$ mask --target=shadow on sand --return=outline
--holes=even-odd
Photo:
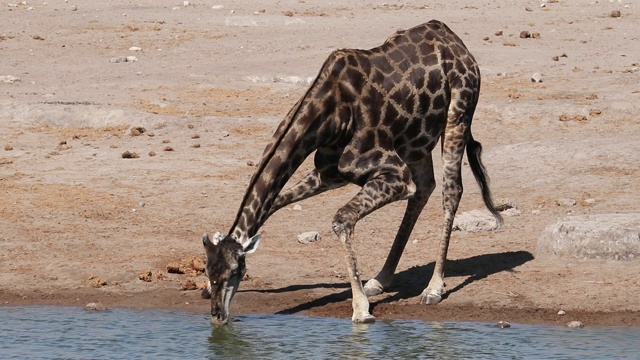
[[[505,271],[510,271],[534,259],[533,255],[529,252],[523,251],[515,251],[480,255],[460,260],[447,260],[445,267],[445,281],[447,276],[468,276],[463,283],[443,293],[442,300],[472,283],[497,273]],[[426,286],[433,272],[435,262],[426,265],[413,267],[395,274],[393,284],[387,292],[396,294],[371,303],[372,310],[378,304],[392,302],[419,296]],[[349,283],[319,283],[321,284],[293,285],[277,289],[257,290],[245,290],[245,292],[282,293],[307,289],[316,289],[320,288],[331,289],[347,289],[338,293],[327,295],[291,308],[281,310],[276,314],[291,314],[347,300],[352,296]]]

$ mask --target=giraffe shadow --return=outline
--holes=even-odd
[[[443,294],[442,301],[472,283],[484,279],[491,275],[504,271],[511,272],[516,268],[534,259],[533,255],[526,251],[516,251],[480,255],[458,260],[447,260],[445,267],[446,276],[468,276],[463,282]],[[426,265],[413,267],[395,274],[393,283],[386,293],[396,293],[380,300],[371,302],[371,311],[379,304],[417,297],[422,293],[432,275],[435,263],[432,262]],[[346,283],[341,284],[319,283],[321,284],[293,285],[276,289],[260,290],[248,290],[246,291],[269,293],[282,293],[299,290],[324,288],[345,289],[344,291],[326,295],[299,305],[279,311],[275,314],[292,314],[335,303],[341,302],[351,298],[351,292],[350,285]]]

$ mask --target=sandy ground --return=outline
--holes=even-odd
[[[481,65],[484,86],[474,121],[474,137],[484,144],[484,156],[495,197],[513,201],[522,214],[506,218],[505,228],[493,233],[454,232],[446,270],[447,292],[438,306],[419,306],[419,295],[431,275],[442,215],[438,188],[414,230],[391,290],[372,299],[372,313],[379,318],[401,318],[561,323],[576,319],[587,324],[640,324],[640,267],[637,261],[585,260],[537,255],[535,246],[543,229],[569,214],[633,213],[638,211],[640,180],[640,52],[639,41],[640,4],[632,1],[464,1],[410,2],[320,1],[193,1],[185,7],[182,1],[120,0],[97,2],[52,0],[0,6],[0,302],[5,305],[38,304],[75,305],[99,301],[109,307],[169,308],[208,313],[208,303],[195,291],[180,290],[186,279],[203,280],[194,270],[183,274],[167,273],[167,264],[193,256],[202,256],[201,233],[228,230],[249,179],[273,130],[304,90],[330,51],[337,48],[368,48],[380,44],[397,29],[408,28],[435,18],[444,21],[463,39]],[[248,276],[233,304],[233,313],[295,313],[351,317],[350,295],[341,249],[329,226],[334,212],[358,190],[348,186],[300,203],[302,209],[284,208],[264,225],[261,248],[248,259]],[[403,202],[387,206],[359,222],[356,232],[360,270],[366,280],[376,274],[384,261],[404,210]],[[463,174],[465,186],[460,212],[482,208],[481,197],[467,166]],[[297,233],[319,231],[323,240],[306,246],[296,241]],[[150,283],[139,279],[139,273],[147,268],[153,274]],[[575,199],[575,206],[557,205],[557,199]],[[133,55],[138,61],[110,62]],[[543,82],[531,82],[532,74],[539,73]],[[521,39],[521,31],[540,34]],[[298,173],[305,174],[311,165],[306,162]]]

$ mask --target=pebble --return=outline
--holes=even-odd
[[[498,326],[496,327],[503,328],[509,328],[511,327],[510,323],[509,323],[505,321],[499,321],[496,325]]]
[[[224,9],[224,5],[213,5],[211,8],[214,10],[219,10]]]
[[[6,144],[4,148],[5,151],[10,151],[14,149],[12,145],[10,144]]]
[[[527,31],[521,31],[519,35],[520,38],[530,38],[531,36],[531,34]]]
[[[611,13],[611,17],[613,18],[617,18],[621,17],[621,12],[618,10],[613,10]]]
[[[140,51],[143,50],[139,47],[131,47],[130,46],[129,51]]]
[[[568,207],[576,205],[576,200],[569,198],[560,198],[555,201],[557,205],[561,206],[565,206]]]
[[[571,321],[567,323],[567,326],[570,328],[583,328],[584,326],[584,324],[582,322],[578,321]]]
[[[533,73],[531,77],[531,81],[535,83],[540,83],[544,80],[542,80],[542,75],[539,73]]]
[[[296,204],[293,206],[293,210],[297,211],[301,211],[302,210],[302,206],[298,204]]]
[[[78,6],[74,5],[71,7],[71,11],[77,11],[77,7]]]
[[[308,232],[302,233],[297,236],[297,241],[302,244],[309,244],[320,240],[320,238],[321,238],[319,233],[314,231],[312,231]]]
[[[125,56],[127,57],[122,57],[112,58],[108,61],[111,63],[132,62],[134,62],[138,61],[137,57],[133,56]]]
[[[592,198],[589,198],[584,200],[586,204],[591,205],[595,204],[596,203],[596,199]]]
[[[104,311],[108,310],[106,306],[105,306],[99,302],[97,303],[89,303],[86,305],[85,306],[85,310],[94,311]]]
[[[222,131],[221,135],[223,136],[221,137],[229,137],[230,135],[231,134],[227,131]]]
[[[0,76],[0,83],[11,83],[20,82],[21,80],[20,78],[9,75],[5,75],[7,76]]]
[[[567,313],[563,310],[559,310],[557,314],[561,316],[565,315]]]

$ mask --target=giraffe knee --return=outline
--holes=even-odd
[[[346,209],[340,209],[335,215],[332,223],[332,227],[334,232],[338,237],[343,242],[350,237],[354,227],[357,220],[357,214],[353,213],[353,212]]]

